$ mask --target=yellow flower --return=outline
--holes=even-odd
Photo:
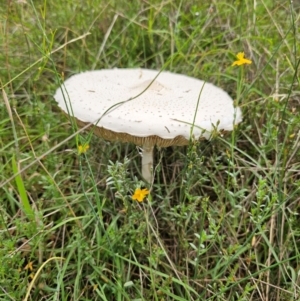
[[[137,188],[134,193],[132,197],[133,200],[137,200],[138,202],[142,202],[143,200],[146,196],[147,195],[149,194],[149,190],[145,189],[143,189]]]
[[[78,145],[78,154],[80,155],[84,153],[86,153],[89,148],[89,145],[87,144],[83,144],[85,145]]]
[[[239,52],[236,56],[238,60],[234,61],[232,65],[233,66],[237,65],[238,66],[246,64],[250,64],[253,62],[250,60],[243,57],[245,56],[244,52]]]
[[[31,261],[32,262],[28,262],[26,266],[25,265],[24,270],[28,270],[33,271],[33,262]]]

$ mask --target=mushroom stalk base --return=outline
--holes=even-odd
[[[153,176],[153,146],[143,145],[142,148],[143,149],[142,154],[142,175],[145,180],[149,183],[151,183]]]

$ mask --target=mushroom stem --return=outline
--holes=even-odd
[[[143,145],[142,150],[143,148],[142,155],[142,175],[145,180],[149,183],[151,183],[153,175],[153,146],[145,145]]]

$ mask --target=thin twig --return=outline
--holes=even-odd
[[[94,70],[101,55],[105,47],[107,41],[109,37],[115,23],[119,15],[117,14],[115,14],[113,20],[106,33],[105,34],[104,39],[101,45],[97,54],[95,62],[92,66],[92,70]]]

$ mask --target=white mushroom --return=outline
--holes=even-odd
[[[184,145],[188,144],[192,135],[194,139],[209,138],[214,131],[229,131],[242,120],[241,108],[234,108],[232,99],[226,92],[212,84],[187,76],[164,71],[160,73],[154,70],[140,69],[106,69],[108,70],[88,71],[75,75],[68,79],[64,83],[56,92],[54,97],[61,109],[68,114],[73,114],[80,126],[90,123],[95,125],[95,134],[111,141],[131,142],[142,147],[142,175],[149,183],[152,179],[152,172],[153,160],[152,155],[154,146],[166,147],[173,145]]]

